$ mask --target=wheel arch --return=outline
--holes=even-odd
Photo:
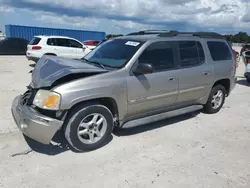
[[[46,55],[57,56],[55,53],[47,53],[43,54]]]
[[[225,88],[227,93],[225,94],[229,95],[230,89],[230,79],[226,78],[225,79],[221,79],[216,81],[213,86],[212,88],[216,86],[217,85],[221,85]]]
[[[79,102],[73,105],[69,110],[70,112],[73,109],[77,108],[81,108],[83,106],[98,104],[100,104],[108,108],[111,112],[113,116],[114,117],[118,118],[119,116],[119,112],[117,102],[111,97],[99,97],[101,98],[96,98],[84,101]]]

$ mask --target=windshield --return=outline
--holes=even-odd
[[[84,57],[87,61],[94,62],[96,62],[105,66],[107,66],[115,68],[120,68],[126,65],[126,64],[132,57],[141,46],[142,46],[143,42],[125,39],[112,39],[114,40],[109,40],[101,44],[97,47],[94,50]]]

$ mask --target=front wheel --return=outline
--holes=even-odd
[[[112,114],[108,108],[102,105],[96,104],[92,104],[94,105],[82,106],[76,108],[71,111],[69,116],[66,120],[67,123],[65,129],[65,137],[69,144],[75,149],[79,151],[93,150],[97,149],[105,144],[111,135],[113,128],[114,123],[113,122],[113,118]]]
[[[225,100],[226,95],[226,91],[224,87],[221,85],[217,85],[213,87],[211,91],[207,102],[204,106],[204,112],[210,114],[216,113],[219,112],[223,105]]]

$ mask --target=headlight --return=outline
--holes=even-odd
[[[61,98],[60,94],[46,90],[39,90],[36,94],[34,99],[33,102],[34,105],[43,109],[54,110],[58,110],[59,108]]]

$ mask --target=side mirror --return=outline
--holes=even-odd
[[[84,44],[82,47],[83,51],[87,48]]]
[[[139,63],[135,69],[134,69],[133,73],[136,75],[149,74],[153,73],[153,68],[151,64],[145,63]]]

